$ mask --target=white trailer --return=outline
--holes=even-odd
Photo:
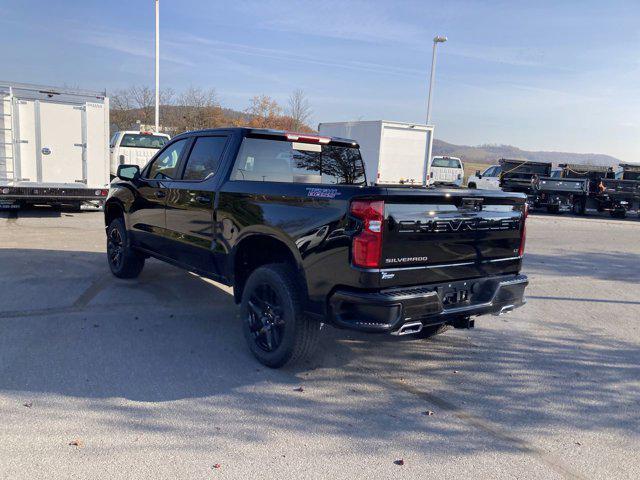
[[[109,178],[109,103],[105,92],[97,92],[0,81],[0,208],[18,208],[23,204],[68,204],[78,207],[87,200],[103,202],[108,192]]]
[[[429,161],[432,152],[433,134],[433,127],[422,124],[415,124],[380,120],[378,121],[364,121],[321,123],[318,128],[320,134],[330,136],[345,138],[355,140],[359,145],[364,162],[368,182],[376,184],[402,184],[427,185],[429,181]]]

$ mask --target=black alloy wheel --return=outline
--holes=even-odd
[[[269,284],[260,284],[252,293],[248,301],[249,311],[249,318],[248,319],[250,331],[254,342],[257,347],[266,352],[274,352],[281,344],[284,336],[285,322],[283,315],[283,303],[278,294]]]
[[[112,228],[109,232],[107,240],[107,250],[108,260],[111,266],[117,270],[121,270],[124,257],[124,242],[118,228]]]
[[[107,259],[111,271],[117,278],[135,278],[140,274],[144,266],[145,260],[143,254],[134,250],[129,244],[127,231],[122,218],[117,218],[112,220],[107,229]]]
[[[251,353],[263,364],[271,368],[277,368],[302,362],[310,357],[318,344],[320,329],[320,323],[303,312],[307,294],[302,286],[304,281],[292,265],[273,263],[256,268],[249,276],[243,287],[241,305],[242,330]]]

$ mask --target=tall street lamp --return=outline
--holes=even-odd
[[[430,79],[428,96],[427,113],[427,117],[426,124],[429,125],[431,117],[431,112],[432,94],[435,77],[436,53],[436,48],[438,43],[443,43],[447,41],[447,36],[436,36],[433,40],[433,46],[432,61]]]
[[[158,132],[159,130],[159,0],[155,0],[155,131]]]

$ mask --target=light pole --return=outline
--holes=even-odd
[[[436,53],[436,48],[438,43],[443,43],[447,41],[447,36],[436,36],[433,40],[433,46],[432,61],[430,79],[428,96],[427,113],[426,125],[430,124],[431,112],[432,94],[435,77]]]
[[[158,132],[159,130],[159,0],[155,0],[155,131]]]

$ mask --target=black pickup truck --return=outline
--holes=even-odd
[[[236,128],[190,132],[174,137],[141,171],[138,166],[120,165],[105,205],[108,263],[114,275],[121,278],[136,278],[150,255],[233,287],[235,301],[241,305],[242,328],[252,353],[267,366],[278,367],[311,354],[323,323],[356,330],[428,337],[448,327],[472,328],[474,315],[505,313],[523,304],[527,277],[520,274],[525,238],[526,207],[524,194],[490,191],[412,187],[388,187],[368,185],[358,145],[352,140],[278,131]]]

